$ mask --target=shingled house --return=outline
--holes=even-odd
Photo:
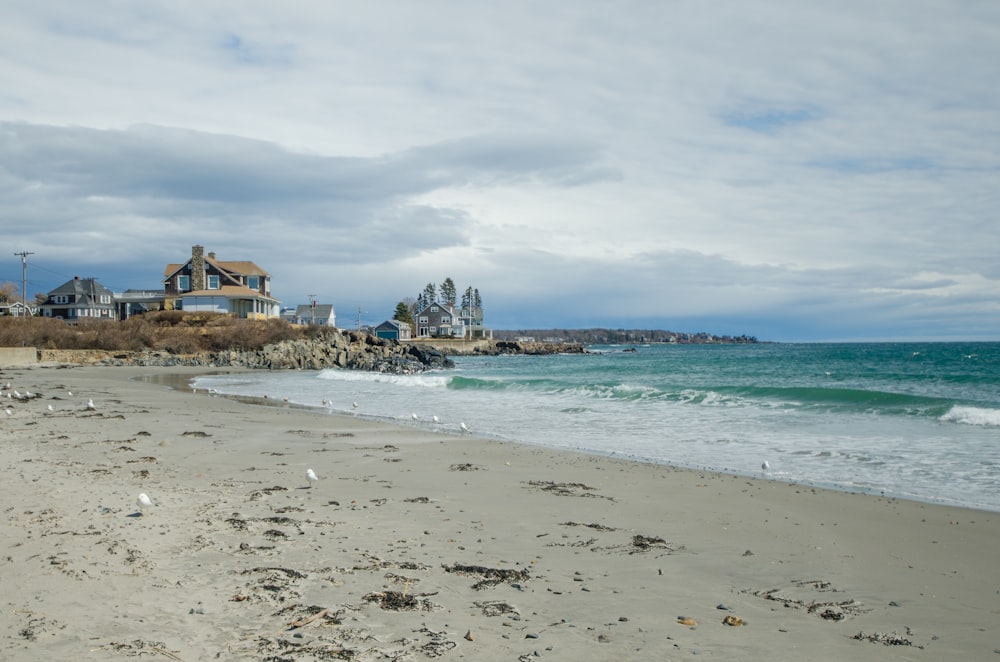
[[[203,246],[194,245],[190,259],[186,263],[166,265],[163,278],[166,307],[188,311],[216,312],[230,314],[240,318],[263,319],[280,317],[280,302],[270,296],[270,274],[251,261],[220,261],[213,252],[205,254]]]
[[[113,292],[92,278],[75,278],[61,285],[48,293],[45,301],[38,306],[39,313],[43,316],[75,321],[81,318],[116,320]]]

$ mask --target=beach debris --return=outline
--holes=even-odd
[[[465,639],[469,641],[474,641],[475,639],[474,635],[472,634],[471,630],[468,630],[466,634],[464,636]]]
[[[654,548],[666,549],[670,551],[675,551],[663,538],[646,536],[637,534],[632,539],[632,544],[636,552],[642,552]]]
[[[313,606],[306,609],[312,614],[310,615],[299,618],[288,623],[289,627],[293,629],[302,627],[320,619],[328,617],[331,613],[331,609]]]
[[[788,608],[804,609],[807,613],[814,614],[827,621],[838,622],[849,616],[853,616],[870,610],[865,608],[859,603],[853,599],[832,600],[816,599],[816,594],[840,593],[830,582],[822,580],[793,580],[789,586],[755,591],[743,591],[766,600],[777,602]]]
[[[722,622],[724,625],[737,627],[745,625],[746,623],[743,618],[730,614],[724,618]]]
[[[596,523],[591,523],[587,524],[570,521],[560,523],[561,526],[574,527],[580,526],[590,528],[599,531],[613,531],[618,530],[613,527],[608,526]]]
[[[501,616],[507,614],[519,615],[521,613],[512,605],[503,601],[477,601],[473,604],[482,610],[483,615],[489,617]]]
[[[526,482],[529,486],[560,496],[603,498],[614,501],[613,498],[595,493],[597,488],[592,487],[581,483],[571,483],[535,480]]]
[[[683,625],[693,627],[698,625],[697,620],[691,617],[685,616],[677,616],[677,623]]]
[[[470,463],[461,463],[459,464],[454,464],[450,465],[449,470],[454,471],[475,471],[481,468]]]
[[[879,643],[888,646],[913,646],[912,640],[900,635],[894,631],[890,633],[880,632],[875,632],[870,634],[860,631],[851,638],[861,641],[867,641],[871,643]]]
[[[478,590],[495,586],[506,582],[519,589],[515,582],[530,580],[530,574],[525,570],[518,570],[498,568],[490,568],[482,566],[466,565],[456,563],[451,566],[443,566],[445,572],[478,576],[482,578],[471,587]]]
[[[377,603],[381,609],[389,611],[432,611],[434,607],[427,599],[419,599],[437,593],[423,594],[409,594],[404,592],[389,590],[380,592],[371,592],[361,598],[366,602]]]

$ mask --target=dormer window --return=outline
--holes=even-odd
[[[436,306],[432,306],[430,310],[430,312],[438,312],[439,310],[440,309]]]

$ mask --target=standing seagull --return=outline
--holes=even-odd
[[[151,499],[144,493],[140,493],[136,500],[141,515],[146,515],[148,510],[152,505]]]
[[[766,473],[770,471],[770,466],[769,462],[765,460],[762,464],[761,468],[764,473]]]
[[[306,476],[308,483],[308,487],[311,488],[313,484],[318,481],[318,477],[310,467],[306,472]]]
[[[86,407],[87,410],[96,410],[96,407],[92,399],[89,399],[87,404]]]
[[[464,422],[460,422],[459,426],[462,432],[466,433],[470,431],[468,427]]]

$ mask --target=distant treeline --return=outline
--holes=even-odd
[[[717,335],[702,332],[698,333],[687,333],[664,330],[591,328],[587,329],[554,329],[494,330],[492,335],[498,340],[514,340],[528,338],[538,341],[550,341],[573,342],[588,344],[666,343],[687,344],[749,344],[758,342],[756,337],[744,335],[739,336]]]

